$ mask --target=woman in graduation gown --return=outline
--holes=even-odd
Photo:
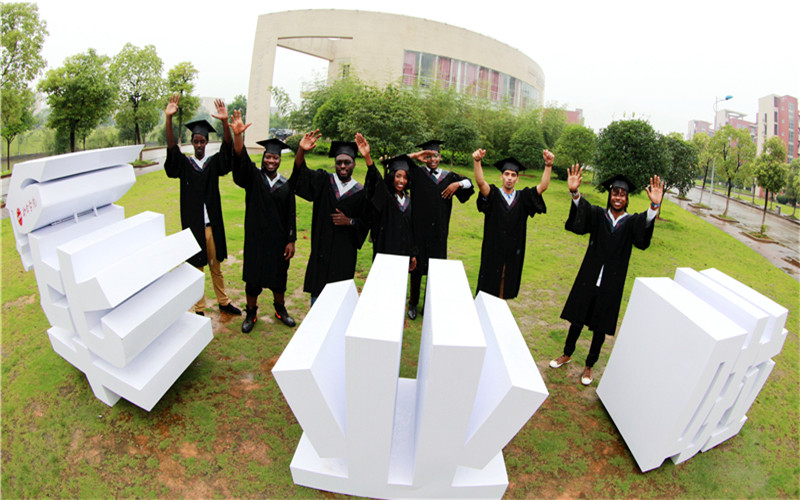
[[[242,331],[249,334],[257,320],[258,297],[265,287],[272,291],[275,316],[288,326],[293,327],[296,323],[285,308],[285,296],[289,263],[295,252],[296,230],[296,215],[295,198],[287,179],[278,173],[281,161],[281,152],[289,147],[277,138],[257,142],[265,148],[259,169],[251,160],[243,143],[242,135],[246,127],[241,119],[241,113],[237,110],[230,125],[234,133],[234,153],[232,157],[233,181],[246,191],[243,272],[247,302],[245,319],[242,325]]]
[[[590,240],[581,266],[560,317],[570,322],[570,326],[562,355],[549,363],[552,368],[557,368],[570,361],[583,326],[587,326],[594,334],[581,379],[581,384],[588,385],[593,382],[592,367],[597,360],[606,335],[614,335],[630,258],[634,246],[642,250],[648,249],[654,230],[654,220],[663,197],[663,184],[657,175],[650,179],[650,184],[646,189],[651,205],[645,213],[627,214],[628,194],[635,190],[635,186],[622,175],[615,176],[601,183],[609,191],[607,208],[592,205],[583,198],[578,190],[582,180],[582,169],[575,164],[569,169],[568,186],[573,199],[565,229],[580,235],[589,234]]]
[[[359,132],[356,136],[356,143],[367,164],[368,169],[365,182],[365,188],[372,212],[371,220],[372,224],[371,230],[373,246],[373,260],[378,253],[410,256],[409,271],[413,271],[416,266],[416,246],[413,238],[411,197],[408,192],[409,184],[409,170],[415,166],[412,160],[405,154],[383,161],[387,174],[384,180],[371,159],[369,145],[365,138]]]
[[[484,229],[477,292],[483,291],[504,299],[514,299],[519,291],[525,252],[527,228],[527,219],[538,213],[546,213],[546,206],[541,195],[549,186],[554,156],[550,151],[544,150],[545,167],[540,183],[534,188],[527,187],[521,190],[514,189],[519,179],[519,172],[527,168],[514,158],[506,158],[493,164],[502,174],[502,188],[488,184],[485,180],[481,162],[487,152],[481,148],[473,152],[475,181],[480,193],[477,200],[477,209],[484,214]]]
[[[314,148],[321,135],[318,130],[304,134],[296,154],[293,172],[289,182],[297,196],[313,203],[311,237],[311,252],[305,273],[304,290],[311,294],[312,305],[327,283],[350,279],[354,277],[358,249],[362,246],[370,227],[366,218],[367,199],[363,186],[352,178],[358,148],[354,142],[332,141],[329,157],[335,158],[335,175],[320,168],[315,171],[309,170],[304,160],[306,152]]]

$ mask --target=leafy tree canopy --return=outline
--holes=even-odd
[[[633,195],[649,184],[649,180],[654,174],[663,175],[669,158],[665,147],[658,134],[647,121],[640,120],[623,120],[613,122],[599,133],[597,144],[597,148],[594,161],[595,179],[602,181],[618,174],[624,175],[634,183]],[[597,188],[603,190],[602,185]]]
[[[39,90],[47,94],[47,101],[52,111],[48,118],[48,126],[56,129],[60,134],[68,136],[70,151],[74,151],[77,137],[84,137],[95,127],[109,116],[114,104],[115,89],[109,78],[108,69],[109,57],[97,54],[93,48],[87,51],[67,58],[63,66],[47,72],[45,77],[39,84]]]
[[[123,137],[131,137],[135,144],[140,144],[144,136],[158,123],[158,107],[166,91],[164,79],[162,78],[163,64],[153,45],[148,45],[143,48],[139,48],[127,42],[110,64],[110,72],[118,88],[117,103],[119,111],[116,117],[117,122],[122,122],[123,127],[131,132],[120,132]]]
[[[24,86],[39,76],[46,66],[46,62],[41,53],[45,38],[48,34],[45,21],[39,18],[38,6],[34,3],[20,2],[4,3],[0,4],[1,21],[0,30],[0,40],[2,45],[0,67],[0,86],[6,87],[10,82],[19,87]]]

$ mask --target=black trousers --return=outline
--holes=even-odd
[[[585,364],[588,368],[593,366],[599,358],[600,352],[605,339],[605,333],[593,331],[593,335],[588,356],[587,356]],[[571,324],[569,329],[564,348],[563,354],[571,357],[575,350],[577,341],[584,326],[580,324]]]

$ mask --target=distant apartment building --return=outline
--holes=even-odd
[[[758,153],[762,152],[765,143],[770,137],[779,136],[787,148],[787,163],[798,156],[798,138],[800,134],[798,118],[798,105],[797,98],[789,95],[781,96],[770,94],[759,99],[758,104],[757,149]]]
[[[748,121],[744,119],[746,114],[726,109],[718,110],[715,119],[715,130],[718,130],[726,125],[730,125],[735,129],[739,130],[744,129],[748,131],[753,141],[756,142],[757,132],[757,124],[754,122]]]
[[[712,127],[710,122],[699,120],[690,120],[688,130],[687,136],[687,140],[691,140],[697,133],[705,133],[710,136],[713,136],[714,131]]]
[[[579,108],[574,110],[566,110],[567,120],[567,124],[576,124],[583,125],[584,121],[583,110]]]

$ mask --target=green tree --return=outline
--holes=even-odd
[[[109,78],[108,69],[109,57],[102,55],[98,55],[93,48],[87,51],[67,58],[63,66],[57,69],[48,71],[45,77],[39,84],[39,90],[47,94],[47,101],[52,111],[47,119],[48,126],[57,130],[60,135],[68,137],[69,149],[74,152],[77,137],[85,138],[88,133],[109,116],[113,106],[115,89]]]
[[[45,21],[39,18],[38,6],[33,3],[4,3],[0,4],[1,23],[0,28],[0,39],[2,46],[0,68],[0,86],[5,88],[7,84],[12,83],[17,87],[27,87],[28,83],[32,81],[39,76],[46,66],[46,62],[41,53],[45,38],[48,34]]]
[[[785,162],[787,155],[786,147],[780,137],[774,136],[766,140],[764,145],[764,149],[756,161],[755,171],[755,175],[757,182],[764,190],[764,208],[762,217],[761,230],[762,235],[766,232],[766,227],[765,223],[769,194],[777,192],[786,185],[787,173],[788,168]]]
[[[723,216],[727,216],[731,193],[734,183],[744,181],[748,173],[747,167],[754,158],[756,149],[748,130],[742,129],[736,129],[730,125],[726,125],[716,132],[710,144],[710,148],[716,159],[715,166],[717,175],[724,179],[727,185],[726,198],[726,204]]]
[[[345,134],[344,121],[361,94],[368,91],[372,92],[376,89],[370,89],[354,76],[350,76],[336,81],[321,93],[325,98],[324,102],[318,107],[312,121],[312,129],[319,129],[323,136],[330,139],[339,137]],[[369,102],[372,93],[366,100]],[[352,136],[347,140],[353,140]]]
[[[593,130],[582,125],[576,124],[568,124],[564,129],[555,146],[554,150],[555,158],[554,165],[559,179],[566,180],[568,167],[575,164],[585,168],[595,155],[596,147],[597,137]]]
[[[520,124],[511,137],[511,144],[509,150],[510,155],[514,157],[529,168],[544,168],[544,161],[542,157],[542,150],[546,148],[541,120],[541,115],[540,110],[531,110],[524,113],[520,121]]]
[[[665,191],[670,188],[676,188],[680,196],[685,197],[691,187],[694,183],[694,178],[698,155],[693,143],[685,141],[679,133],[673,133],[662,137],[665,147],[668,153],[668,163],[662,179],[665,184]]]
[[[168,71],[167,80],[167,90],[169,94],[180,94],[180,99],[178,109],[174,117],[174,121],[177,126],[176,140],[180,148],[184,132],[183,124],[189,122],[195,114],[200,106],[200,99],[193,94],[195,86],[195,82],[198,72],[190,62],[181,62]]]
[[[450,166],[453,167],[456,153],[461,153],[468,154],[476,149],[478,141],[478,129],[474,122],[467,120],[457,114],[453,114],[441,121],[443,128],[442,133],[433,133],[432,135],[445,142],[444,146],[446,150],[450,151]]]
[[[11,144],[18,135],[32,128],[36,123],[32,113],[35,99],[32,91],[25,86],[16,86],[10,83],[0,88],[0,133],[6,142],[6,169],[11,170],[10,150]]]
[[[635,120],[631,119],[612,122],[598,134],[597,148],[594,160],[595,179],[602,181],[618,174],[624,175],[634,184],[635,188],[631,194],[635,194],[648,185],[650,178],[654,175],[663,175],[668,161],[667,152],[659,135],[648,122],[641,120]],[[601,191],[605,188],[598,186]]]
[[[714,156],[711,152],[710,145],[710,138],[707,133],[701,132],[694,135],[691,141],[697,152],[697,172],[702,174],[702,184],[699,202],[697,203],[702,204],[702,198],[704,191],[709,170],[714,160]]]
[[[117,102],[118,112],[115,118],[121,126],[122,137],[132,137],[134,144],[142,143],[145,135],[158,123],[160,112],[160,104],[165,92],[165,83],[162,77],[163,63],[153,45],[148,45],[141,49],[127,42],[119,53],[114,57],[110,65],[110,72],[118,88]]]
[[[563,108],[551,107],[542,108],[541,115],[541,119],[543,139],[546,148],[553,151],[563,131],[567,125],[567,117],[566,112]]]
[[[239,94],[234,97],[230,104],[227,105],[227,110],[229,114],[236,110],[241,111],[242,119],[246,124],[246,122],[247,98],[244,94]]]
[[[512,136],[520,125],[522,119],[512,107],[506,104],[498,107],[485,100],[479,100],[469,112],[471,114],[466,118],[473,121],[478,126],[480,147],[488,151],[483,163],[487,164],[502,159],[511,155]]]
[[[800,158],[794,158],[789,165],[786,187],[786,194],[793,208],[791,216],[794,219],[798,200],[800,197]]]
[[[352,101],[346,112],[342,117],[339,124],[340,135],[335,137],[350,141],[354,140],[355,134],[360,131],[368,139],[375,158],[387,158],[412,150],[419,139],[426,136],[425,121],[419,102],[414,93],[390,85],[381,90],[371,87],[363,89]]]

